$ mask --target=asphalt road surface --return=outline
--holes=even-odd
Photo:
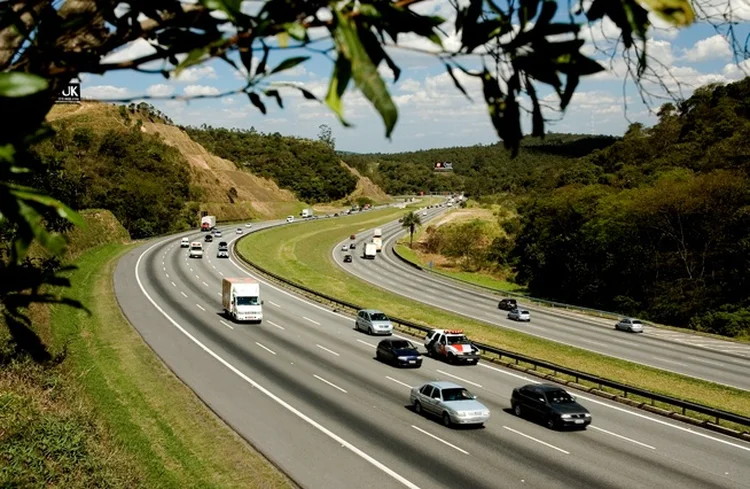
[[[451,366],[426,357],[421,369],[400,370],[374,360],[375,338],[353,330],[354,318],[339,315],[261,280],[265,319],[260,325],[235,323],[221,315],[221,278],[250,276],[233,255],[230,259],[215,258],[218,241],[236,239],[231,227],[222,239],[207,244],[203,259],[189,259],[179,243],[182,236],[203,239],[198,231],[150,242],[122,257],[115,272],[116,296],[127,317],[163,361],[218,415],[305,488],[323,489],[380,488],[595,488],[750,488],[750,444],[582,394],[577,398],[592,411],[593,423],[586,431],[554,431],[508,412],[511,388],[537,380],[482,362],[476,366]],[[450,429],[434,420],[416,415],[409,407],[409,387],[437,379],[454,381],[473,391],[492,411],[492,417],[483,429]]]

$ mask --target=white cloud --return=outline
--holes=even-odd
[[[730,20],[736,22],[746,22],[750,21],[750,3],[746,0],[693,0],[692,3],[698,19],[707,20],[713,20],[722,22],[726,22]]]
[[[398,89],[403,92],[415,92],[419,90],[421,86],[420,82],[414,79],[410,78],[405,80],[398,82]]]
[[[156,48],[144,39],[140,38],[127,44],[121,48],[105,56],[101,60],[102,63],[117,63],[134,60],[146,56],[156,53]]]
[[[708,60],[729,59],[732,55],[732,51],[728,42],[722,35],[716,34],[716,35],[697,41],[691,49],[687,50],[681,58],[689,62],[698,62]]]
[[[230,105],[234,103],[234,98],[230,97],[226,97],[222,99],[221,102],[224,105]]]
[[[187,96],[210,95],[217,95],[221,92],[214,86],[198,85],[189,85],[184,88],[184,92]]]
[[[165,84],[156,84],[148,87],[146,93],[151,96],[158,97],[168,96],[172,94],[174,90],[174,88]]]
[[[99,100],[123,98],[128,95],[128,89],[111,85],[95,85],[97,86],[83,87],[81,93],[82,97],[86,99],[95,99]]]
[[[731,63],[724,66],[722,73],[728,80],[739,80],[745,78],[746,76],[750,76],[750,60],[742,60],[739,64]]]
[[[193,67],[187,68],[176,77],[172,77],[174,81],[192,83],[196,82],[203,78],[215,79],[217,76],[215,69],[211,66],[197,66]]]

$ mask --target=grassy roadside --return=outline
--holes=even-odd
[[[67,355],[60,365],[40,368],[29,361],[18,361],[0,376],[0,487],[52,486],[69,488],[110,487],[176,488],[237,487],[279,488],[295,487],[284,475],[217,418],[155,355],[122,315],[114,295],[112,277],[117,258],[132,246],[108,244],[93,249],[81,255],[76,262],[78,269],[70,274],[72,286],[64,295],[80,300],[90,308],[91,314],[65,307],[54,306],[48,310],[36,311],[35,316],[42,324],[39,332],[58,353],[65,347]]]
[[[464,329],[472,339],[568,367],[682,399],[745,415],[750,417],[750,392],[720,385],[613,358],[498,327],[433,308],[386,291],[351,276],[334,264],[331,257],[331,252],[335,244],[351,234],[356,234],[398,217],[405,211],[389,210],[373,212],[341,220],[319,221],[314,225],[299,224],[255,233],[244,238],[237,244],[239,253],[268,270],[329,295],[367,307],[378,308],[390,315],[429,325]]]

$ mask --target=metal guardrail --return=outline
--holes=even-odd
[[[498,362],[513,368],[515,367],[540,377],[570,385],[573,381],[566,381],[557,377],[560,374],[573,378],[577,388],[640,408],[750,441],[750,433],[747,429],[740,431],[722,426],[721,421],[730,422],[750,429],[750,417],[740,415],[657,393],[600,377],[514,352],[489,345],[471,342],[478,348],[492,361],[493,354]],[[367,308],[319,292],[280,276],[254,263],[235,251],[235,255],[246,264],[265,275],[314,297],[351,310],[356,311]],[[391,321],[409,329],[426,333],[435,328],[391,316]],[[659,408],[654,404],[657,402],[677,408],[681,412]],[[637,396],[650,400],[650,404],[633,400],[627,396]],[[697,413],[713,419],[715,422],[690,416],[690,413]],[[590,388],[579,383],[585,381],[598,386]],[[622,392],[622,396],[608,392],[604,388]],[[552,375],[539,372],[540,368],[552,371]],[[530,364],[532,369],[524,368],[521,363]],[[502,358],[508,358],[513,362],[504,362]]]

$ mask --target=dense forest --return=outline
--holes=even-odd
[[[273,179],[282,188],[291,190],[300,200],[310,203],[328,202],[344,198],[355,190],[357,179],[351,172],[344,170],[337,155],[332,148],[322,142],[273,134],[263,134],[254,130],[215,128],[204,124],[200,128],[192,127],[182,127],[195,141],[203,145],[208,151],[245,167],[257,175]]]
[[[348,164],[370,178],[388,193],[394,195],[421,192],[437,192],[451,190],[462,190],[474,196],[491,195],[503,192],[523,193],[529,191],[555,188],[561,180],[568,178],[567,169],[576,159],[608,146],[617,140],[613,137],[563,134],[549,134],[544,139],[528,138],[522,142],[522,150],[516,159],[511,159],[510,154],[501,143],[468,147],[443,148],[393,154],[348,154],[344,157]],[[454,172],[433,172],[434,163],[445,161],[453,163]]]

